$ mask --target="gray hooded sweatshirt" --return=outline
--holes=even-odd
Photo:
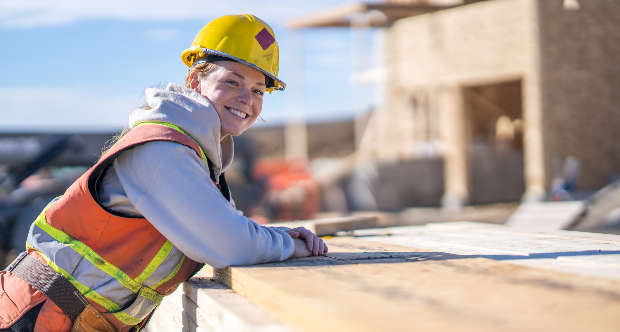
[[[241,215],[223,196],[210,179],[208,167],[192,149],[174,142],[156,141],[144,144],[121,153],[104,173],[98,192],[100,202],[109,209],[131,215],[144,217],[176,247],[191,259],[219,268],[234,265],[247,265],[284,260],[292,256],[294,249],[293,239],[282,230],[263,226]],[[131,129],[140,122],[151,121],[164,122],[176,125],[188,133],[201,147],[212,163],[217,179],[233,160],[233,141],[230,135],[220,142],[220,121],[217,112],[207,99],[195,91],[169,82],[165,90],[153,88],[146,89],[145,94],[149,109],[136,109],[130,114],[129,123]]]

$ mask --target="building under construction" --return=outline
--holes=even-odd
[[[355,29],[374,27],[383,29],[385,40],[386,103],[375,108],[359,135],[358,160],[366,158],[384,167],[427,161],[428,175],[423,177],[413,166],[410,177],[439,178],[433,182],[439,189],[436,200],[446,207],[524,199],[533,201],[545,199],[557,188],[586,191],[601,188],[620,174],[620,111],[620,68],[617,63],[620,57],[620,2],[612,0],[585,1],[581,0],[497,0],[481,1],[415,0],[392,0],[387,2],[351,4],[292,19],[289,23],[292,28],[348,27]],[[415,185],[408,185],[408,195],[412,197],[433,197],[432,183],[415,193]],[[402,175],[395,178],[401,183],[405,182]],[[414,200],[401,205],[416,205]]]

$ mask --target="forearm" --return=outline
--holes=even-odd
[[[261,226],[252,220],[238,214],[231,204],[224,198],[208,177],[208,169],[192,150],[182,147],[171,148],[154,166],[151,162],[146,170],[141,173],[125,169],[134,166],[131,160],[138,158],[148,158],[149,150],[156,148],[150,143],[118,158],[115,164],[118,175],[134,207],[160,231],[165,237],[190,258],[219,268],[231,265],[246,265],[287,259],[293,254],[294,246],[292,238],[283,231]]]

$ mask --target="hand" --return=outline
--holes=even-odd
[[[294,241],[295,249],[293,254],[290,258],[296,258],[307,257],[312,256],[312,252],[307,249],[306,243],[304,240],[298,239],[293,239]]]
[[[323,255],[328,252],[328,248],[325,244],[323,240],[317,236],[312,232],[303,227],[296,227],[298,228],[291,229],[285,232],[288,234],[294,239],[301,239],[306,241],[306,247],[309,252],[314,256]],[[297,240],[296,242],[296,253],[297,251]],[[305,256],[298,256],[301,257],[307,257]]]

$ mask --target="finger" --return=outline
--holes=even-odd
[[[316,237],[313,237],[314,246],[313,247],[313,254],[314,256],[318,256],[319,255],[320,243],[321,239],[315,236]]]
[[[314,240],[313,242],[312,238],[305,238],[307,247],[310,252],[313,252],[314,244]]]
[[[299,238],[304,239],[309,239],[312,235],[313,237],[314,233],[304,227],[298,227],[293,229],[294,230],[298,232],[299,232]]]
[[[319,248],[318,253],[319,255],[323,255],[325,250],[325,245],[322,239],[319,239]]]
[[[324,254],[328,253],[328,247],[325,243],[324,252]]]
[[[312,232],[306,229],[302,229],[298,230],[298,231],[300,235],[300,238],[307,239],[311,238],[313,234]]]

